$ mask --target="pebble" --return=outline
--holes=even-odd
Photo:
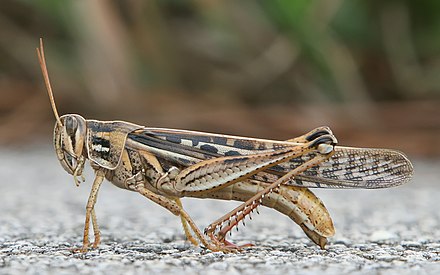
[[[398,236],[394,233],[389,231],[383,230],[377,230],[372,233],[370,237],[370,241],[378,243],[381,242],[389,241],[393,241],[398,239]]]
[[[411,248],[419,248],[423,245],[421,243],[414,241],[403,241],[400,243],[402,247]]]

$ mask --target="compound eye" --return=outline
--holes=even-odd
[[[69,136],[74,136],[76,131],[78,127],[78,122],[76,118],[72,117],[66,117],[65,122],[64,120],[65,126],[66,131]]]
[[[71,175],[76,167],[76,159],[66,152],[64,152],[65,160],[67,164],[68,171]]]

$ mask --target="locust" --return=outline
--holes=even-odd
[[[95,212],[95,205],[100,186],[105,179],[120,188],[136,192],[156,203],[180,218],[186,238],[195,246],[201,245],[213,251],[235,252],[249,245],[236,245],[225,238],[235,228],[261,206],[272,208],[294,220],[312,241],[324,249],[329,238],[335,234],[333,222],[328,211],[321,200],[308,188],[386,188],[409,182],[413,173],[413,166],[404,154],[396,150],[346,147],[337,145],[337,140],[329,127],[318,127],[301,136],[282,141],[174,129],[147,127],[123,121],[102,121],[84,118],[76,113],[59,116],[54,99],[44,54],[43,42],[41,38],[37,53],[53,112],[56,119],[53,140],[57,158],[66,172],[72,175],[77,186],[84,181],[83,170],[88,160],[94,172],[95,176],[87,202],[82,247],[76,251],[85,252],[100,245],[101,236]],[[201,231],[184,208],[181,201],[182,197],[205,198],[241,201],[240,205],[215,221]],[[90,245],[89,230],[93,226],[94,242]]]

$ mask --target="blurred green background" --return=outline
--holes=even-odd
[[[212,0],[114,1],[2,0],[0,11],[0,144],[19,147],[51,141],[53,119],[35,51],[40,37],[44,38],[47,64],[60,113],[79,113],[86,117],[106,120],[121,119],[148,126],[180,128],[286,140],[321,125],[330,125],[341,144],[366,147],[387,147],[399,149],[415,157],[439,157],[440,150],[440,0],[403,1],[353,0],[326,0],[228,1]]]

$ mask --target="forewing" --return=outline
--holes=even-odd
[[[165,165],[169,162],[182,169],[176,178],[176,190],[183,192],[198,192],[211,191],[250,177],[258,172],[283,161],[298,153],[295,146],[290,143],[280,143],[274,146],[271,141],[265,141],[239,137],[235,138],[228,136],[176,130],[154,129],[150,129],[143,131],[134,131],[128,138],[148,147],[144,148],[151,152]]]
[[[357,148],[336,146],[334,154],[326,161],[317,166],[313,167],[286,183],[293,186],[327,188],[384,188],[399,185],[407,182],[411,179],[413,172],[412,165],[405,155],[395,150],[381,149]],[[204,160],[226,156],[246,156],[288,148],[299,144],[286,141],[278,141],[232,136],[191,131],[159,128],[146,128],[129,134],[129,138],[146,146],[146,149],[152,151],[159,160],[165,160],[180,168],[188,167]],[[267,169],[250,178],[256,180],[271,183],[286,173],[314,157],[314,154],[307,154],[301,157],[295,158]]]
[[[249,138],[207,133],[193,131],[158,128],[146,128],[144,129],[135,131],[129,134],[128,138],[140,144],[145,146],[145,150],[153,151],[156,157],[172,162],[179,167],[187,167],[200,161],[225,156],[244,156],[264,153],[291,147],[293,143],[277,141]]]

